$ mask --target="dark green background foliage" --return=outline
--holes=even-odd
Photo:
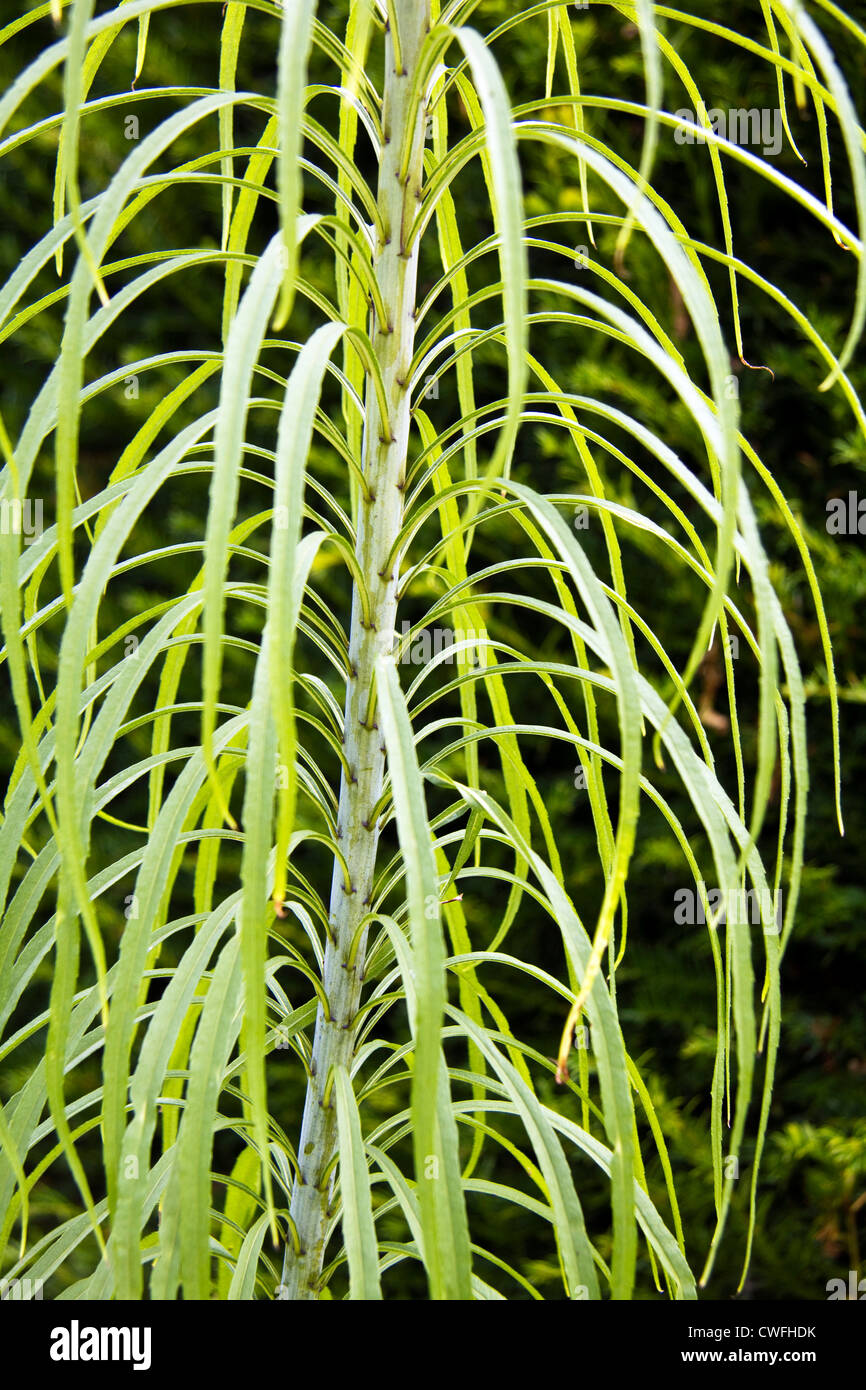
[[[818,629],[797,550],[765,490],[751,487],[778,591],[796,639],[810,696],[808,732],[811,786],[806,865],[797,925],[783,964],[784,1029],[746,1298],[823,1300],[827,1281],[860,1266],[858,1235],[866,1229],[866,1011],[866,890],[863,871],[866,682],[862,663],[866,536],[830,536],[825,527],[827,499],[866,489],[866,446],[841,392],[816,393],[825,368],[782,310],[743,281],[741,303],[745,356],[773,373],[732,364],[739,381],[743,428],[782,487],[809,541],[828,612],[840,683],[845,839],[839,839],[834,814],[831,733]],[[670,1148],[691,1262],[699,1268],[712,1231],[712,1171],[706,1121],[713,1050],[714,987],[706,929],[674,922],[674,892],[690,881],[679,851],[645,800],[632,879],[628,953],[617,973],[617,997],[631,1052],[648,1081]],[[726,167],[736,249],[788,293],[832,345],[842,342],[851,310],[852,260],[795,205],[732,160]],[[626,404],[688,461],[695,456],[693,427],[641,358],[610,340],[546,325],[544,360],[562,388]],[[87,365],[94,377],[149,354],[219,346],[221,301],[204,272],[166,280],[99,342]],[[524,752],[551,813],[569,893],[591,918],[603,890],[586,793],[576,786],[570,746],[537,740]],[[152,20],[145,66],[137,85],[217,86],[219,8],[171,9]],[[628,589],[656,595],[655,630],[675,662],[685,663],[699,616],[697,589],[653,538],[631,532],[624,553]],[[122,382],[91,407],[81,453],[82,485],[102,486],[127,440],[152,408],[189,370],[183,361],[142,374],[138,399],[126,399]],[[574,13],[582,90],[643,100],[642,67],[635,28],[610,8]],[[776,107],[775,79],[755,62],[668,18],[659,22],[696,75],[708,106]],[[0,255],[5,271],[49,224],[57,138],[56,125],[23,157],[6,158]],[[219,192],[191,187],[159,197],[114,247],[113,260],[165,245],[213,248],[219,233]],[[662,129],[654,178],[660,194],[673,196],[693,235],[720,245],[720,221],[707,152],[681,147]],[[468,1198],[480,1243],[509,1247],[509,1259],[547,1294],[560,1296],[556,1257],[525,1213]],[[13,437],[60,344],[62,304],[47,316],[20,330],[3,366],[3,414]],[[528,216],[574,215],[536,233],[568,248],[587,243],[576,182],[563,187],[552,150],[523,143],[521,153]],[[513,475],[547,491],[586,492],[579,460],[562,429],[522,427]],[[516,1034],[551,1057],[564,1020],[525,976],[502,974],[499,996]],[[82,198],[104,185],[128,150],[122,104],[85,122],[82,133]],[[651,248],[634,235],[625,268],[651,285],[648,302],[691,365],[694,350],[680,306]],[[514,104],[536,95],[546,57],[542,18],[494,50]],[[112,627],[196,578],[200,554],[135,571],[111,615]],[[242,44],[238,88],[274,92],[277,21],[250,12]],[[288,1051],[271,1053],[268,1068],[270,1109],[294,1138],[303,1097],[301,1069]],[[153,544],[183,543],[207,507],[206,485],[197,479],[175,487]],[[513,932],[523,957],[561,975],[560,938],[525,900]],[[707,1297],[732,1297],[742,1262],[747,1184],[743,1180]],[[556,661],[563,630],[545,632],[510,608],[488,618],[494,637]],[[62,1165],[55,1164],[33,1197],[33,1238],[77,1207],[77,1194]],[[785,146],[777,162],[820,196],[822,183],[816,123],[791,104],[792,128],[808,168]],[[493,230],[474,165],[453,186],[465,246]],[[587,128],[635,160],[643,129],[638,119],[592,107]],[[135,66],[135,29],[130,25],[110,53],[90,96],[128,88]],[[4,85],[52,34],[47,18],[0,50],[0,84]],[[517,533],[506,520],[481,528],[472,557],[476,570],[509,552]],[[744,642],[738,667],[745,752],[754,750],[756,674]],[[472,941],[487,944],[495,911],[467,879],[463,902]],[[250,668],[238,652],[227,658],[222,699],[246,704]],[[832,35],[859,111],[866,109],[866,81],[841,32]],[[608,498],[634,505],[630,476],[597,451]],[[732,744],[721,720],[708,732],[723,783],[735,786]],[[404,1263],[384,1284],[390,1297],[423,1296],[423,1274]],[[442,430],[456,411],[456,388],[449,373],[426,408]],[[480,404],[504,394],[502,355],[491,348],[488,372],[476,378]],[[575,273],[571,257],[538,250],[530,273],[569,280]],[[657,772],[656,784],[688,828],[695,818],[674,775]],[[331,268],[312,240],[304,246],[303,274],[314,285],[330,285]],[[122,854],[130,834],[103,822],[92,862]],[[761,39],[757,5],[724,6],[724,21]],[[335,564],[332,583],[319,573],[319,588],[348,622],[345,572]],[[832,131],[840,216],[854,226],[839,137]],[[239,604],[228,613],[235,634],[258,643],[257,610]],[[595,516],[580,537],[601,574],[606,568],[601,528]],[[242,108],[236,116],[236,143],[255,144],[264,119]],[[52,519],[52,459],[44,457],[32,489]],[[607,1211],[604,1183],[579,1189],[588,1222]],[[511,12],[505,0],[481,5],[472,23],[489,31]],[[12,716],[0,725],[0,757],[8,768],[17,752],[17,727]],[[316,444],[310,468],[340,491],[334,458]],[[136,109],[143,134],[172,108],[165,97]],[[269,505],[262,490],[249,483],[241,495],[240,518]],[[612,265],[615,230],[595,223],[599,261]],[[147,817],[139,785],[118,814],[137,826]],[[301,297],[291,326],[300,338],[320,320]],[[421,297],[436,277],[433,240],[421,252]],[[619,212],[608,192],[589,176],[593,212]],[[663,1181],[656,1156],[647,1152],[648,1180],[664,1214]],[[262,578],[254,558],[233,557],[229,578]],[[668,70],[665,105],[670,112],[691,104]],[[266,446],[274,418],[252,414],[249,438]],[[172,147],[173,163],[202,154],[195,136]],[[103,918],[110,946],[122,932],[124,903],[118,894],[113,925]],[[16,1072],[2,1077],[2,1098],[19,1085],[26,1052],[18,1048]],[[705,262],[720,304],[728,303],[725,272]],[[470,268],[470,290],[481,288],[493,262],[484,257]],[[638,647],[645,669],[664,691],[663,676],[650,649]],[[57,74],[50,100],[40,87],[46,117],[63,109]],[[539,1095],[549,1105],[575,1107],[550,1081]],[[862,352],[849,372],[860,395],[866,388]],[[537,686],[515,683],[512,701],[537,700]],[[340,28],[342,7],[323,4],[319,18]],[[39,659],[53,684],[50,626]],[[223,875],[238,873],[240,849],[220,860]],[[316,211],[321,189],[309,182],[305,207]],[[183,679],[192,693],[200,671],[191,659]],[[304,871],[321,874],[324,867],[306,849]],[[315,118],[328,125],[335,111],[320,101]],[[259,221],[257,251],[276,226]],[[495,755],[482,743],[481,756],[492,776]],[[189,717],[188,741],[198,741],[198,718]],[[733,595],[751,620],[749,593]],[[149,751],[149,729],[141,729],[141,757]],[[484,1219],[496,1224],[497,1236],[484,1239]],[[194,862],[184,871],[191,902]],[[388,1091],[371,1099],[387,1113]],[[323,400],[339,411],[332,384]],[[417,619],[410,600],[399,616]],[[95,1161],[94,1139],[80,1151]],[[50,274],[35,289],[52,292]],[[732,314],[723,326],[734,343]]]

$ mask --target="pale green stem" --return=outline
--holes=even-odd
[[[295,1183],[290,1210],[301,1252],[288,1248],[283,1273],[283,1298],[304,1300],[317,1298],[333,1187],[337,1135],[334,1102],[329,1079],[336,1065],[351,1066],[364,965],[366,930],[350,965],[349,952],[361,921],[370,910],[379,832],[373,811],[383,788],[385,748],[369,704],[376,660],[396,626],[396,569],[387,561],[402,522],[410,415],[408,375],[414,347],[418,246],[405,250],[405,241],[417,210],[423,175],[424,109],[420,102],[411,103],[413,78],[429,23],[429,0],[395,0],[403,70],[396,72],[390,32],[386,36],[383,117],[384,144],[379,174],[378,199],[386,240],[376,248],[374,265],[389,322],[373,324],[372,339],[383,376],[389,419],[382,420],[373,388],[368,380],[363,454],[368,493],[360,498],[356,552],[371,599],[371,625],[365,628],[357,591],[353,598],[349,650],[352,674],[346,692],[344,745],[348,770],[341,782],[337,831],[352,880],[347,892],[341,868],[335,862],[330,901],[332,936],[325,953],[324,987],[330,1008],[330,1019],[319,1006],[312,1050],[312,1075],[308,1087],[298,1150],[300,1177]],[[406,131],[413,132],[407,180],[401,183],[398,168]]]

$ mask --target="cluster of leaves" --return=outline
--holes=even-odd
[[[806,20],[807,47],[767,48],[767,33],[796,34],[792,10],[770,4],[764,38],[744,5],[729,29],[656,7],[656,39],[678,94],[698,71],[706,105],[774,105],[775,69],[799,77],[813,115],[805,174],[792,151],[760,179],[751,156],[713,145],[680,148],[663,122],[652,166],[655,209],[676,208],[691,270],[661,215],[638,203],[640,230],[622,259],[627,184],[616,181],[645,135],[640,84],[653,94],[647,7],[541,5],[513,42],[518,17],[503,3],[449,6],[489,36],[518,120],[547,122],[547,138],[520,142],[532,315],[525,344],[538,370],[525,406],[508,496],[461,518],[456,503],[481,481],[474,414],[496,425],[502,412],[502,337],[523,346],[512,319],[499,322],[495,235],[508,239],[507,206],[477,199],[477,163],[456,169],[447,186],[454,210],[419,256],[419,303],[437,287],[458,246],[482,246],[454,297],[480,341],[441,372],[436,401],[417,390],[411,467],[428,498],[456,486],[440,530],[434,508],[413,530],[400,613],[418,625],[461,622],[491,643],[480,673],[462,654],[456,669],[398,667],[413,721],[439,700],[442,726],[420,724],[421,794],[399,686],[389,695],[391,764],[405,751],[404,803],[383,833],[378,910],[395,929],[384,929],[368,961],[370,1052],[384,1047],[399,1067],[413,1050],[394,1003],[407,997],[400,936],[452,882],[464,891],[445,911],[453,997],[444,1050],[462,1135],[463,1189],[476,1250],[487,1251],[509,1297],[597,1290],[596,1269],[618,1296],[695,1293],[683,1250],[700,1263],[712,1245],[718,1287],[730,1292],[743,1254],[717,1243],[728,1205],[756,1260],[746,1293],[822,1297],[825,1268],[855,1255],[857,1155],[841,1161],[846,1116],[856,1114],[857,1025],[839,1022],[850,1008],[850,973],[835,989],[814,986],[822,968],[858,957],[856,849],[840,853],[835,836],[833,678],[821,589],[842,675],[843,729],[855,774],[863,753],[846,729],[847,700],[855,706],[860,679],[857,601],[866,580],[862,551],[824,531],[824,501],[863,471],[862,413],[853,372],[842,388],[801,401],[845,338],[851,271],[826,228],[856,247],[844,179],[834,187],[837,218],[819,213],[829,153],[843,169],[847,139],[856,185],[863,154],[838,84]],[[134,217],[116,207],[106,225],[118,246],[100,270],[115,303],[152,264],[156,293],[135,298],[113,331],[90,334],[87,388],[76,367],[93,284],[84,245],[59,293],[47,228],[26,308],[4,326],[19,348],[3,419],[31,467],[31,497],[57,497],[56,524],[15,560],[3,631],[13,659],[30,664],[15,690],[30,746],[7,745],[13,767],[5,827],[10,881],[4,1241],[10,1270],[48,1271],[73,1296],[136,1290],[152,1266],[153,1292],[183,1281],[186,1296],[272,1294],[281,1277],[264,1244],[271,1187],[289,1244],[288,1199],[317,997],[297,1006],[284,985],[285,968],[311,980],[322,961],[332,852],[320,837],[322,789],[340,784],[334,739],[301,749],[285,920],[257,925],[254,961],[267,958],[267,1031],[238,1041],[264,1000],[231,944],[209,965],[208,948],[233,924],[252,858],[273,846],[268,822],[251,850],[249,704],[275,568],[286,576],[262,487],[280,486],[273,411],[291,389],[283,342],[255,344],[257,409],[239,400],[233,329],[253,297],[224,253],[267,266],[281,193],[262,129],[274,97],[280,16],[273,5],[228,5],[219,57],[183,7],[141,5],[137,36],[116,10],[117,32],[82,63],[89,106],[79,130],[57,64],[49,65],[3,155],[21,184],[2,254],[11,268],[33,240],[25,207],[55,207],[58,249],[78,232],[76,200],[97,219],[105,190],[130,151],[126,119],[133,112],[144,136],[212,87],[261,94],[261,109],[216,103],[219,143],[186,120],[158,158]],[[785,1130],[768,1146],[767,1188],[755,1207],[779,1022],[778,955],[767,936],[767,1000],[753,997],[750,946],[672,924],[672,891],[685,879],[737,878],[747,827],[758,834],[770,879],[785,877],[789,912],[782,941],[792,988],[775,1121],[827,1107],[829,1058],[840,1129]],[[374,1174],[375,1236],[387,1292],[423,1296],[407,1109],[411,1071],[364,1068],[359,1113],[368,1137],[354,1196],[359,1224],[332,1255],[331,1290],[345,1288],[344,1260],[370,1277],[367,1162]],[[362,361],[346,346],[343,374],[326,377],[306,459],[306,536],[324,513],[358,520],[346,455],[359,461],[359,417],[350,402],[365,390]],[[298,611],[297,722],[307,734],[336,708],[331,614],[349,614],[352,578],[338,546],[318,549]],[[223,654],[220,705],[197,647],[198,601],[221,563],[219,533],[203,530],[214,451],[194,423],[212,412],[225,447],[233,401],[244,451],[232,523],[229,617],[210,633]],[[303,244],[291,344],[308,343],[333,297],[357,317],[325,240]],[[765,450],[760,487],[746,474],[772,565],[752,531],[748,502],[738,518],[742,582],[722,580],[731,561],[735,461],[726,383],[739,380],[743,437]],[[553,1083],[556,1039],[594,950],[611,975],[583,1003],[593,1031],[565,1093]],[[308,124],[303,208],[329,210],[315,166],[323,139],[350,153],[374,190],[377,163],[332,110]],[[714,624],[741,636],[741,665],[721,660],[721,711],[691,701],[678,673],[694,667]],[[629,778],[640,716],[667,739],[666,767],[646,768],[626,918],[619,868],[630,856]],[[486,115],[465,78],[438,104],[428,177],[451,146],[476,140]],[[153,453],[160,442],[184,446],[166,469],[155,508],[142,511],[92,565],[134,483],[153,497]],[[797,303],[791,318],[751,286],[741,310],[728,275],[735,247]],[[417,851],[420,879],[401,884],[404,839],[425,796],[437,860]],[[16,72],[43,44],[47,6],[0,34]],[[56,474],[49,391],[34,418],[32,364],[50,364],[61,350]],[[757,1009],[766,1008],[762,1115],[746,1137]],[[127,636],[165,648],[159,681],[116,661]],[[819,851],[800,875],[805,758],[809,756]],[[334,1078],[346,1155],[364,1149],[351,1087]],[[801,726],[792,630],[805,666],[805,691],[823,705],[808,737]],[[671,542],[675,514],[711,586],[710,603]],[[723,1180],[723,1113],[734,1102],[734,1143],[744,1178]],[[120,1263],[100,1263],[87,1208],[112,1216],[110,1246]],[[788,1255],[773,1235],[806,1184],[813,1210],[791,1224]],[[474,736],[476,678],[490,706],[489,755]],[[542,564],[502,595],[502,579],[533,543]],[[334,85],[334,51],[314,46],[308,81]],[[788,720],[801,796],[790,846]],[[266,1133],[256,1095],[257,1051],[268,1049]],[[103,1079],[99,953],[111,995]],[[319,7],[320,34],[346,31],[342,5]],[[381,49],[371,47],[362,91],[382,91]],[[744,353],[776,374],[747,371],[722,345],[742,334]],[[92,960],[74,961],[78,926],[62,931],[64,911],[88,931]],[[822,1074],[807,1080],[792,1045],[808,1056],[819,1040]],[[629,1153],[611,1192],[605,1143]],[[60,862],[61,911],[55,917],[33,891],[49,895]],[[29,1199],[30,1239],[24,1254],[11,1237]],[[799,179],[814,201],[792,204],[783,175]],[[193,248],[183,274],[157,274],[183,248]],[[593,1161],[562,1168],[562,1138]],[[263,191],[240,239],[250,183]],[[667,722],[663,701],[676,695],[687,713]],[[758,769],[749,815],[742,768]],[[568,526],[575,505],[589,509],[589,528]],[[599,1032],[620,1060],[605,1074]],[[225,294],[213,296],[211,270],[224,264]],[[207,739],[224,751],[207,780]],[[67,152],[52,190],[60,129]],[[822,151],[823,115],[839,117]],[[158,1155],[150,1168],[150,1135],[157,1124]]]

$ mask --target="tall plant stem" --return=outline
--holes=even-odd
[[[349,649],[351,672],[346,691],[344,739],[347,769],[341,781],[337,832],[351,879],[347,887],[339,862],[335,862],[330,901],[331,938],[325,950],[324,983],[330,1017],[320,1003],[316,1021],[311,1068],[298,1151],[299,1168],[290,1208],[300,1250],[288,1249],[283,1273],[284,1297],[306,1301],[318,1297],[334,1176],[337,1130],[331,1082],[334,1067],[351,1065],[365,958],[366,930],[358,931],[370,908],[379,833],[374,810],[383,786],[385,751],[371,702],[376,658],[396,627],[397,571],[389,556],[402,521],[410,418],[409,373],[414,345],[418,245],[405,245],[420,198],[423,171],[424,101],[412,101],[413,80],[429,22],[429,0],[395,0],[401,67],[397,70],[392,33],[386,33],[383,117],[384,138],[377,197],[386,239],[377,247],[374,264],[388,321],[373,324],[372,341],[382,372],[388,417],[383,420],[372,384],[368,381],[363,451],[367,491],[360,496],[356,552],[370,598],[370,624],[366,627],[358,592],[353,595]],[[401,177],[400,163],[407,138],[412,142],[407,177]]]

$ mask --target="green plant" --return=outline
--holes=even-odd
[[[53,222],[0,291],[5,336],[65,314],[56,368],[33,399],[14,445],[5,427],[0,606],[21,742],[0,828],[0,871],[9,899],[0,934],[0,1008],[25,1074],[1,1110],[0,1204],[10,1276],[64,1277],[70,1297],[152,1298],[377,1296],[419,1261],[433,1299],[539,1296],[525,1272],[471,1238],[473,1202],[529,1212],[571,1298],[631,1298],[639,1288],[695,1298],[695,1258],[707,1283],[740,1173],[758,1050],[764,1063],[749,1184],[749,1246],[780,1031],[779,962],[795,923],[804,841],[807,777],[803,680],[749,500],[765,487],[800,550],[819,618],[838,759],[835,679],[827,625],[805,542],[780,488],[738,429],[738,386],[722,325],[724,286],[740,361],[739,282],[750,282],[782,304],[864,423],[846,370],[866,313],[861,259],[850,334],[837,357],[793,302],[734,254],[724,160],[769,181],[860,258],[860,242],[832,209],[827,114],[839,123],[861,225],[866,201],[862,135],[839,69],[816,22],[797,5],[767,0],[765,43],[644,0],[610,7],[637,27],[647,102],[610,101],[581,91],[573,12],[555,2],[504,15],[473,0],[355,3],[323,22],[305,0],[227,4],[222,20],[218,88],[98,93],[114,47],[138,21],[137,79],[169,0],[130,0],[103,14],[75,0],[66,35],[34,57],[0,103],[0,154],[59,135]],[[626,1040],[615,971],[626,950],[628,873],[643,798],[663,815],[703,907],[717,998],[709,1141],[716,1229],[709,1252],[687,1252],[662,1126]],[[826,202],[710,127],[706,104],[665,25],[674,21],[735,45],[774,71],[787,130],[786,81],[817,116]],[[572,332],[577,353],[625,349],[659,373],[691,455],[683,458],[632,409],[563,386],[544,365],[544,332]],[[222,341],[164,352],[159,342],[86,380],[85,365],[154,293],[202,279],[222,286]],[[603,886],[600,903],[574,901],[532,762],[536,740],[560,742],[592,816]],[[664,132],[703,140],[683,158],[711,160],[723,230],[721,250],[695,239],[653,181]],[[702,615],[682,652],[668,651],[627,582],[630,545],[694,577]],[[81,467],[90,410],[152,372],[162,385],[99,485]],[[199,246],[138,248],[132,237],[165,194],[191,199],[195,188],[221,232]],[[519,154],[527,144],[577,175],[578,205],[554,218],[526,216]],[[527,24],[547,24],[548,71],[528,102],[512,103],[493,53]],[[584,492],[543,491],[519,447],[535,426],[553,433],[586,475]],[[84,1208],[28,1242],[28,1200],[49,1168],[67,1162]],[[545,1051],[511,1031],[506,980],[516,972],[550,989]],[[277,93],[234,91],[239,49],[252,22],[275,44]],[[306,1081],[303,1116],[270,1105],[265,1060],[288,1050]],[[588,127],[613,109],[644,122],[639,170]],[[709,740],[716,688],[727,693],[736,787],[726,792]],[[86,188],[110,157],[85,137],[110,113],[133,147],[98,192]],[[521,928],[540,915],[562,937],[559,974],[521,949]],[[183,539],[138,551],[139,524],[184,506],[193,519]],[[481,228],[469,251],[451,190],[480,169]],[[38,502],[53,433],[55,522],[26,536],[25,499]],[[697,339],[680,351],[658,292],[660,262]],[[141,608],[119,622],[107,601],[145,567]],[[697,110],[695,123],[664,109],[663,70]],[[331,279],[303,275],[312,238],[328,249]],[[660,787],[672,769],[691,804],[686,822]],[[641,1143],[657,1153],[665,1183],[650,1192]],[[610,1219],[580,1201],[602,1174]],[[47,5],[5,28],[3,43],[47,19]],[[146,783],[146,823],[129,821],[126,798]],[[144,113],[168,98],[178,107],[141,136]],[[749,884],[760,907],[757,925],[734,908]],[[821,6],[860,45],[864,33],[828,2]],[[43,1009],[38,969],[52,957],[50,1004]],[[63,68],[63,112],[50,106],[52,75]],[[620,500],[617,479],[628,473],[642,505]],[[753,679],[745,697],[734,678],[751,653]],[[452,378],[451,415],[434,403]],[[457,643],[423,642],[432,624]]]

